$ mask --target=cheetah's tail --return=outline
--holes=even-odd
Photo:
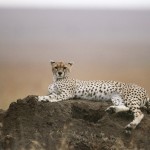
[[[147,109],[147,112],[150,113],[150,99],[147,95],[147,101],[146,105]]]
[[[148,98],[148,106],[150,109],[150,98]]]

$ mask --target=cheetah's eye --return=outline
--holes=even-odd
[[[58,69],[58,67],[53,67],[56,69]]]
[[[67,69],[67,67],[62,67],[65,69]]]

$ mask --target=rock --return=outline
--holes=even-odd
[[[0,134],[0,150],[54,150],[96,150],[101,149],[106,150],[139,149],[150,150],[150,118],[146,111],[144,112],[145,116],[139,126],[129,135],[125,134],[124,128],[133,118],[132,114],[126,113],[122,113],[114,114],[110,115],[105,112],[106,108],[111,105],[111,102],[94,101],[82,100],[70,100],[58,102],[50,103],[52,102],[39,102],[36,100],[36,96],[29,96],[25,98],[17,100],[17,102],[11,104],[8,110],[4,112],[0,113]]]

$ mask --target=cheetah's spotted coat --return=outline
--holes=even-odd
[[[49,95],[47,96],[39,96],[38,99],[40,101],[45,101],[56,102],[69,99],[76,98],[94,100],[107,100],[111,99],[113,106],[107,107],[106,111],[111,113],[114,112],[129,111],[133,112],[134,118],[134,120],[126,126],[126,132],[130,132],[132,128],[133,129],[140,123],[144,116],[145,115],[141,112],[140,108],[146,106],[150,106],[150,101],[145,89],[137,85],[133,84],[128,84],[120,82],[112,81],[82,81],[70,78],[69,77],[70,69],[72,65],[72,63],[56,62],[51,62],[54,81],[54,83],[48,86]]]

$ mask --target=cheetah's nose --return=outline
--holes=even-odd
[[[58,72],[59,75],[63,74],[61,73],[63,72]]]

